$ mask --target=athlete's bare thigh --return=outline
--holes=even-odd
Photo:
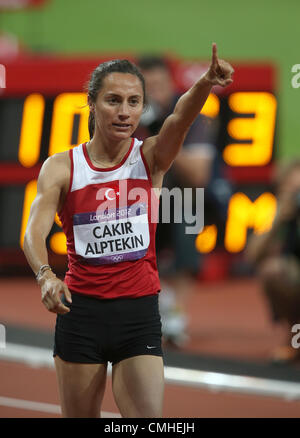
[[[140,355],[123,360],[113,366],[112,373],[112,383],[115,400],[122,416],[129,418],[162,418],[164,386],[164,370],[162,357],[149,355]]]
[[[107,364],[89,364],[66,362],[56,355],[55,360],[55,364],[63,417],[72,418],[85,418],[100,417],[100,411],[106,384]]]

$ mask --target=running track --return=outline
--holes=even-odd
[[[190,315],[190,329],[191,339],[186,347],[187,351],[199,351],[231,357],[238,357],[264,359],[275,342],[265,304],[255,283],[242,281],[227,284],[209,285],[191,294],[187,305]],[[300,417],[300,400],[289,400],[284,398],[233,393],[171,384],[165,386],[164,417],[179,418],[235,418],[242,417],[253,418]],[[45,418],[60,417],[58,394],[54,369],[47,367],[33,367],[25,364],[2,360],[0,364],[0,418],[40,417]],[[16,324],[39,329],[52,330],[55,318],[41,307],[38,290],[32,279],[2,279],[0,285],[1,300],[0,319],[1,324]],[[111,389],[111,381],[109,377],[102,409],[104,417],[119,416],[118,409],[114,402]],[[221,342],[220,330],[223,331],[223,342]]]

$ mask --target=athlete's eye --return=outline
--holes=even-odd
[[[135,105],[134,106],[139,104],[139,99],[135,98],[133,99],[131,99],[130,102],[131,105]]]
[[[118,103],[118,101],[116,97],[110,97],[108,100],[109,103],[114,104]]]

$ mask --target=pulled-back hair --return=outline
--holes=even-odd
[[[112,73],[128,73],[134,75],[138,77],[141,83],[143,91],[143,101],[145,106],[146,101],[145,82],[144,78],[142,74],[136,65],[127,60],[121,60],[117,59],[115,60],[109,61],[99,64],[92,73],[87,87],[88,98],[93,102],[95,102],[97,98],[98,93],[103,85],[103,81],[105,77]],[[91,138],[93,137],[95,129],[95,121],[93,112],[90,111],[88,125],[89,133]]]

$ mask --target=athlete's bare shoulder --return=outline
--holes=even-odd
[[[38,183],[38,193],[42,194],[48,193],[52,191],[56,191],[59,193],[59,197],[58,212],[64,203],[64,200],[69,188],[70,180],[71,162],[68,151],[63,152],[54,154],[46,159],[43,164],[39,174]]]
[[[69,187],[70,179],[70,175],[71,163],[68,150],[63,152],[54,154],[46,159],[43,164],[41,168],[38,180],[38,191],[43,191],[48,188],[56,186],[58,188],[59,188],[62,194],[67,192]]]
[[[50,163],[51,161],[51,165],[56,165],[62,167],[69,167],[70,169],[70,162],[69,151],[64,151],[55,154],[49,157],[45,160],[45,164],[46,162]]]
[[[47,158],[44,162],[42,166],[40,174],[47,178],[51,178],[53,183],[64,180],[68,180],[70,176],[71,163],[68,150],[63,152],[57,153]]]

